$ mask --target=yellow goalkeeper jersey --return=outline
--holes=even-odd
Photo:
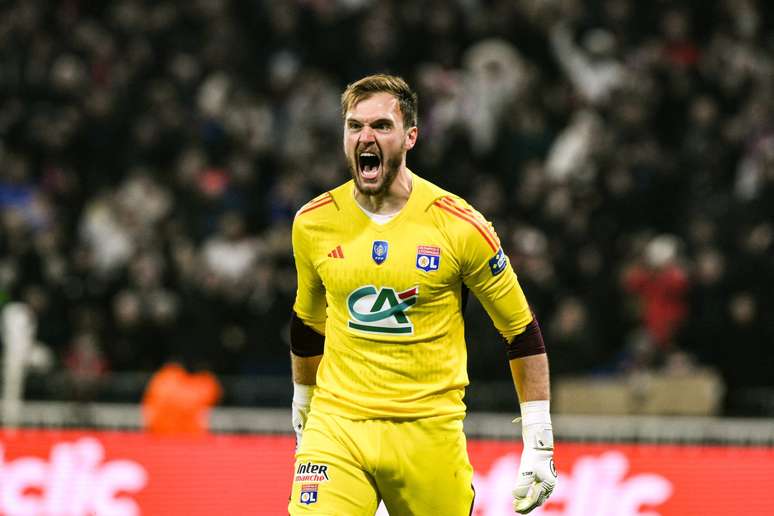
[[[464,388],[468,383],[466,345],[461,305],[463,282],[485,308],[499,331],[507,340],[522,332],[532,318],[526,299],[491,224],[462,199],[413,174],[413,188],[405,207],[388,222],[380,225],[371,220],[355,202],[353,180],[312,200],[298,211],[293,224],[292,239],[299,284],[294,309],[301,321],[325,336],[325,349],[318,373],[312,408],[354,419],[373,418],[412,418],[464,413]]]

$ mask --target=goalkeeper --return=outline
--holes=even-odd
[[[400,77],[377,74],[350,84],[342,95],[343,147],[352,180],[308,202],[295,216],[292,234],[299,288],[291,318],[291,356],[294,382],[293,425],[298,438],[289,513],[346,516],[373,515],[381,499],[391,515],[450,516],[471,514],[475,494],[463,428],[467,354],[462,313],[468,289],[479,299],[505,340],[515,387],[521,402],[521,422],[524,445],[513,500],[514,512],[528,513],[548,499],[557,482],[553,459],[553,439],[549,405],[549,369],[541,331],[491,224],[462,199],[421,178],[406,167],[406,154],[417,142],[417,96]]]

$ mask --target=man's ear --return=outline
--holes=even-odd
[[[418,134],[418,129],[415,125],[407,131],[404,146],[405,150],[411,150],[415,145],[417,140]]]

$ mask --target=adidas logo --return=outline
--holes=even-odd
[[[339,244],[337,247],[330,252],[329,252],[327,256],[329,257],[336,258],[344,258],[343,252],[341,247]]]

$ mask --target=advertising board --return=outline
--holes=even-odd
[[[101,516],[174,515],[201,516],[217,514],[242,515],[285,515],[292,468],[293,438],[286,436],[255,436],[213,435],[195,439],[163,438],[140,433],[22,430],[0,432],[0,514],[16,516]],[[774,515],[774,493],[769,486],[774,469],[774,448],[755,447],[599,444],[561,443],[557,444],[557,465],[561,482],[547,504],[531,514],[551,516],[655,516]],[[474,480],[477,495],[474,510],[476,516],[511,516],[510,493],[518,469],[520,441],[469,440],[469,453],[476,472]]]

